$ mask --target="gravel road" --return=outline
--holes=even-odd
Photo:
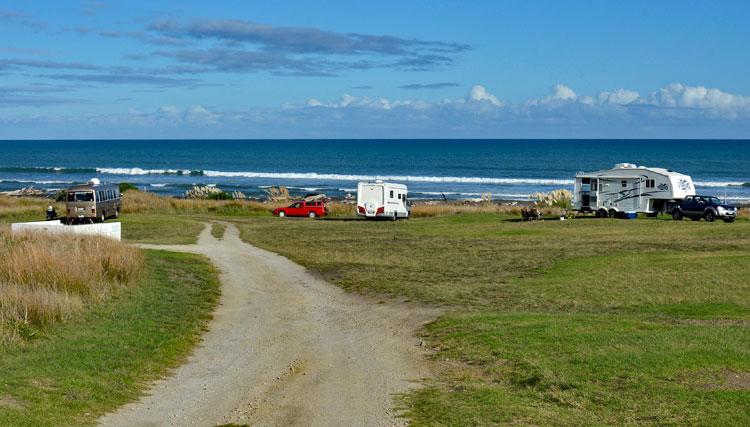
[[[105,426],[141,426],[184,425],[209,426],[226,423],[277,426],[299,425],[312,426],[385,426],[405,424],[394,409],[396,395],[416,386],[419,379],[429,375],[424,359],[424,351],[414,333],[421,325],[437,316],[437,310],[401,303],[378,304],[371,299],[350,294],[310,274],[302,267],[283,257],[242,242],[236,227],[229,223],[224,239],[215,239],[207,226],[201,234],[197,246],[143,246],[149,248],[199,253],[208,256],[221,271],[222,293],[219,305],[201,343],[183,365],[173,371],[170,376],[153,384],[141,399],[103,417],[99,422]]]

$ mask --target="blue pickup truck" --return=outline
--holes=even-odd
[[[711,223],[717,219],[721,219],[725,222],[729,223],[735,220],[737,213],[737,207],[722,203],[717,197],[711,196],[694,195],[685,197],[681,203],[672,209],[672,216],[674,220],[682,220],[685,216],[696,222],[702,218]]]

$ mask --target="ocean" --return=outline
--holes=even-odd
[[[478,198],[487,191],[494,199],[527,200],[531,193],[561,188],[572,189],[575,172],[611,168],[616,162],[668,168],[692,176],[698,192],[746,203],[750,198],[750,140],[131,140],[0,141],[0,192],[32,186],[52,192],[95,177],[106,182],[129,182],[146,191],[179,196],[194,185],[212,185],[227,191],[241,191],[251,197],[261,197],[266,187],[284,185],[295,195],[320,192],[336,198],[355,192],[358,181],[380,179],[408,184],[411,199],[455,199]]]

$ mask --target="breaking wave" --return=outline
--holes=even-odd
[[[699,187],[746,187],[750,186],[750,183],[748,183],[737,181],[732,182],[716,181],[695,181],[694,184]]]
[[[0,172],[23,173],[38,173],[42,172],[51,173],[61,173],[59,174],[68,173],[96,173],[98,169],[92,168],[77,168],[55,167],[0,167]]]
[[[510,178],[468,177],[422,176],[402,175],[365,175],[304,172],[241,172],[202,170],[158,169],[126,168],[96,168],[97,172],[103,174],[130,175],[183,175],[213,177],[240,178],[289,179],[314,180],[345,181],[366,181],[381,180],[415,182],[455,183],[500,184],[570,185],[574,184],[572,179],[544,179]]]

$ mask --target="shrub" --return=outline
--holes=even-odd
[[[120,193],[123,193],[127,191],[139,191],[138,187],[131,183],[123,182],[119,184],[119,189]]]

